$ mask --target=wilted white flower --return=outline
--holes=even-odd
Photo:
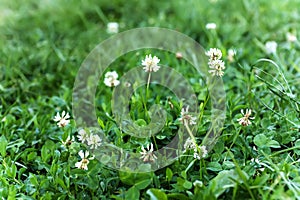
[[[60,117],[60,115],[57,111],[57,113],[53,120],[58,123],[56,124],[60,127],[64,127],[70,123],[70,119],[69,121],[70,116],[68,112],[67,114],[64,110],[61,115]]]
[[[78,153],[82,160],[81,161],[76,163],[75,166],[76,167],[80,169],[87,170],[88,170],[89,159],[90,160],[94,159],[94,156],[89,158],[88,159],[89,155],[89,152],[87,151],[83,152],[82,150]]]
[[[205,52],[205,53],[209,58],[210,61],[214,60],[218,60],[222,58],[222,53],[220,49],[214,48],[210,48],[209,51]]]
[[[276,52],[277,47],[277,43],[274,41],[268,41],[268,43],[267,41],[265,45],[265,49],[267,53],[268,54],[275,54]]]
[[[80,129],[78,133],[78,136],[77,137],[79,140],[80,141],[83,143],[88,140],[89,136],[89,135],[84,129]]]
[[[119,24],[116,22],[109,22],[107,25],[107,33],[111,34],[116,33],[120,32],[119,31]]]
[[[158,64],[160,61],[161,60],[157,58],[159,57],[154,56],[152,59],[151,53],[150,55],[146,55],[145,59],[143,60],[142,61],[142,65],[144,66],[143,69],[147,72],[155,72],[159,70],[160,69],[160,65],[159,67]]]
[[[70,137],[69,134],[67,138],[64,142],[63,140],[62,143],[64,146],[68,146],[72,144],[72,142],[75,142],[75,140],[74,136]]]
[[[90,147],[92,149],[97,149],[101,144],[102,139],[97,135],[95,134],[91,134],[87,139],[87,143]]]
[[[224,71],[223,71],[225,68],[225,63],[221,60],[213,60],[208,63],[209,64],[209,68],[210,68],[212,69],[207,72],[211,73],[214,77],[215,75],[220,77],[224,75]]]
[[[216,27],[217,27],[215,23],[207,23],[206,25],[206,29],[210,30],[211,29],[216,29]]]
[[[255,118],[256,117],[250,117],[251,113],[252,113],[251,109],[246,109],[246,113],[245,114],[243,110],[241,110],[241,112],[243,115],[243,117],[238,119],[239,124],[243,126],[247,126],[251,124],[250,118],[251,120]]]
[[[287,31],[286,37],[288,42],[296,42],[297,40],[297,38],[295,34],[288,32]]]
[[[105,85],[109,87],[113,87],[119,85],[120,83],[120,82],[118,79],[117,81],[118,75],[116,71],[111,71],[113,72],[108,72],[105,74],[104,83]]]
[[[189,106],[187,106],[186,109],[182,108],[181,113],[181,117],[179,118],[179,122],[180,121],[184,124],[188,124],[192,125],[196,124],[196,119],[198,118],[191,116],[193,115],[188,114],[189,112],[188,113]]]
[[[227,53],[227,58],[229,62],[233,62],[234,61],[234,57],[236,53],[236,51],[232,49],[229,49]]]
[[[140,158],[143,159],[144,163],[145,162],[149,161],[154,162],[157,158],[153,152],[153,145],[151,142],[150,148],[148,143],[147,148],[146,150],[143,146],[141,147],[142,151],[142,152],[139,153],[142,155]]]

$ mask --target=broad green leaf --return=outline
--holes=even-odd
[[[140,193],[138,189],[134,186],[133,186],[127,191],[126,191],[125,195],[125,199],[131,200],[132,198],[132,200],[137,199],[139,199],[140,195]]]
[[[151,200],[167,200],[168,198],[166,194],[162,191],[161,190],[152,188],[152,189],[147,190],[146,194],[148,194],[149,195]]]
[[[172,170],[169,168],[167,168],[166,171],[166,178],[169,183],[172,179],[173,175],[173,174]]]
[[[2,157],[5,157],[6,155],[6,148],[8,143],[6,138],[3,134],[0,138],[0,152]]]

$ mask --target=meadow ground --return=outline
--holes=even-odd
[[[67,0],[16,1],[1,0],[0,7],[0,199],[206,199],[300,199],[300,44],[298,40],[300,28],[300,3],[296,0],[276,1],[260,0],[160,1],[91,0],[87,1]],[[120,32],[142,27],[160,27],[177,31],[197,41],[205,51],[195,51],[194,47],[177,50],[173,53],[157,48],[136,49],[116,58],[99,79],[81,74],[88,79],[85,86],[86,95],[95,94],[95,101],[82,101],[86,107],[81,107],[77,114],[88,118],[93,113],[88,110],[90,102],[95,108],[96,122],[101,131],[85,126],[81,118],[76,118],[74,107],[78,100],[72,91],[81,66],[90,53],[98,44]],[[188,102],[174,94],[171,88],[167,89],[155,81],[158,76],[168,77],[168,72],[174,69],[181,75],[181,79],[171,76],[168,84],[185,92],[190,86],[197,102],[195,109],[186,110]],[[129,115],[120,115],[126,98],[112,92],[121,86],[134,89],[129,100]],[[201,52],[210,68],[201,74],[192,66],[198,63],[188,62],[186,58],[195,58]],[[162,34],[156,38],[148,38],[146,34],[127,41],[128,45],[149,44],[166,36]],[[182,149],[157,152],[165,147],[179,134],[178,142]],[[128,153],[121,160],[117,151],[113,153],[109,152],[112,145]],[[110,52],[122,51],[117,44],[104,50],[110,59]],[[213,112],[213,106],[223,103],[222,112]],[[131,79],[121,79],[130,70],[134,70]],[[137,82],[148,81],[149,74],[153,83],[139,86]],[[160,105],[166,112],[155,112],[154,104]],[[163,167],[174,155],[179,158]],[[213,52],[204,54],[212,48],[220,49]],[[150,54],[160,59],[146,58]],[[125,119],[130,121],[129,126],[124,125]],[[210,93],[212,84],[216,93]],[[150,137],[149,130],[157,133]],[[115,113],[114,105],[120,106]],[[219,125],[217,120],[225,118]],[[182,42],[174,40],[174,45]],[[89,91],[95,87],[95,93]],[[172,46],[172,41],[167,44]]]

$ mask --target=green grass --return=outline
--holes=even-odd
[[[30,0],[23,3],[16,1],[2,0],[0,4],[0,183],[0,197],[6,199],[208,199],[300,199],[300,95],[300,41],[292,42],[286,40],[286,32],[295,33],[299,39],[300,19],[299,11],[300,4],[297,0],[281,1],[254,0],[229,2],[225,0],[211,1],[117,1],[97,0],[84,1],[50,0],[36,1]],[[106,31],[106,24],[113,21],[119,22],[121,31],[150,26],[168,28],[183,33],[199,42],[207,50],[214,47],[221,49],[226,67],[225,74],[222,78],[226,95],[226,120],[220,136],[216,144],[206,157],[195,161],[189,151],[172,164],[154,172],[136,173],[111,169],[105,165],[110,158],[102,157],[101,163],[98,159],[91,160],[87,171],[75,168],[75,163],[81,160],[77,153],[87,146],[77,141],[78,128],[72,115],[72,95],[75,78],[83,61],[98,44],[111,36]],[[137,125],[149,124],[149,117],[144,108],[159,103],[167,112],[167,120],[162,130],[152,138],[138,138],[122,132],[113,117],[111,106],[112,89],[104,86],[102,77],[98,82],[95,104],[99,124],[109,142],[129,151],[141,152],[141,147],[153,142],[160,148],[168,144],[175,135],[180,124],[179,118],[181,108],[186,105],[162,86],[151,84],[147,100],[144,88],[138,88],[131,99],[131,116]],[[116,70],[121,78],[127,71],[139,65],[146,54],[157,55],[161,60],[161,64],[174,68],[189,81],[197,95],[201,119],[201,123],[195,131],[197,140],[200,145],[210,127],[211,105],[206,85],[202,77],[196,74],[190,63],[178,59],[171,53],[155,49],[144,49],[129,53],[115,60],[107,71]],[[241,117],[240,109],[252,108],[255,118],[250,126],[243,127],[236,120]],[[71,114],[71,124],[60,129],[53,120],[56,112],[67,111]],[[272,39],[278,43],[277,54],[266,55],[264,44]],[[235,49],[237,53],[233,62],[226,60],[227,52],[229,48]],[[205,25],[211,21],[217,24],[217,30],[206,30]],[[75,136],[76,141],[64,146],[61,142],[66,140],[67,136]]]

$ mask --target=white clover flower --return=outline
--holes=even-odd
[[[60,115],[57,111],[57,113],[53,120],[56,122],[57,122],[58,127],[64,127],[70,123],[70,119],[69,121],[70,116],[68,112],[67,114],[65,111],[63,111],[61,117]]]
[[[275,41],[268,41],[267,43],[266,41],[265,47],[266,53],[269,54],[276,54],[277,44]]]
[[[295,34],[288,32],[287,31],[286,38],[288,42],[296,42],[297,40],[297,38]]]
[[[160,59],[159,58],[155,56],[152,59],[151,53],[150,55],[146,55],[145,59],[143,60],[142,61],[142,65],[144,66],[143,69],[147,72],[155,72],[159,70],[160,69],[160,65],[159,67],[158,64],[160,61]]]
[[[143,159],[144,163],[145,162],[149,161],[154,162],[157,158],[153,152],[153,145],[151,142],[150,148],[148,143],[147,147],[147,151],[142,145],[141,150],[142,148],[142,152],[139,153],[142,155],[140,158]]]
[[[202,158],[206,157],[208,153],[207,148],[206,150],[206,146],[199,146],[198,149],[199,147],[199,152],[196,147],[194,150],[194,155],[193,153],[194,158],[200,160]]]
[[[209,67],[210,68],[212,69],[207,72],[211,73],[214,76],[218,76],[220,77],[224,75],[224,71],[223,71],[225,68],[225,63],[221,60],[213,60],[208,63]]]
[[[78,136],[77,137],[79,140],[80,141],[83,143],[88,140],[89,136],[89,135],[84,129],[80,129],[78,132]]]
[[[68,146],[72,144],[72,142],[75,142],[75,140],[74,136],[70,137],[69,134],[67,138],[64,142],[63,140],[62,143],[64,146]]]
[[[190,149],[196,149],[196,146],[193,140],[189,137],[186,141],[184,145],[184,152]]]
[[[109,87],[113,87],[119,85],[120,83],[120,82],[118,79],[117,81],[118,75],[116,71],[111,71],[113,72],[108,72],[105,74],[104,83],[105,85]]]
[[[196,121],[197,117],[193,117],[192,115],[188,114],[189,112],[188,113],[189,106],[187,106],[186,109],[182,108],[181,113],[181,117],[179,118],[179,122],[180,120],[183,124],[187,124],[194,125],[196,124]]]
[[[89,160],[93,160],[94,158],[94,156],[89,158],[88,159],[89,155],[89,152],[87,151],[83,152],[82,150],[78,153],[82,160],[81,161],[76,163],[75,166],[76,167],[80,169],[87,170],[88,170],[88,168]]]
[[[205,52],[205,54],[209,57],[210,61],[214,60],[218,60],[222,58],[222,53],[220,49],[214,48],[210,48],[209,51]]]
[[[91,149],[97,149],[101,144],[102,139],[97,135],[96,134],[92,134],[87,138],[87,142],[88,146],[90,146]]]
[[[207,22],[206,27],[207,30],[216,29],[217,25],[214,23],[208,23]]]
[[[120,32],[119,31],[119,24],[116,22],[109,22],[107,25],[107,33],[112,34]]]
[[[233,62],[234,60],[234,56],[236,55],[236,51],[232,49],[229,49],[227,53],[227,58],[229,62]]]
[[[247,126],[251,124],[250,118],[251,120],[255,118],[256,117],[250,117],[250,116],[252,112],[252,110],[250,109],[246,109],[246,113],[245,114],[243,110],[241,110],[241,112],[243,115],[243,117],[238,119],[237,122],[238,120],[239,124],[243,126]]]

